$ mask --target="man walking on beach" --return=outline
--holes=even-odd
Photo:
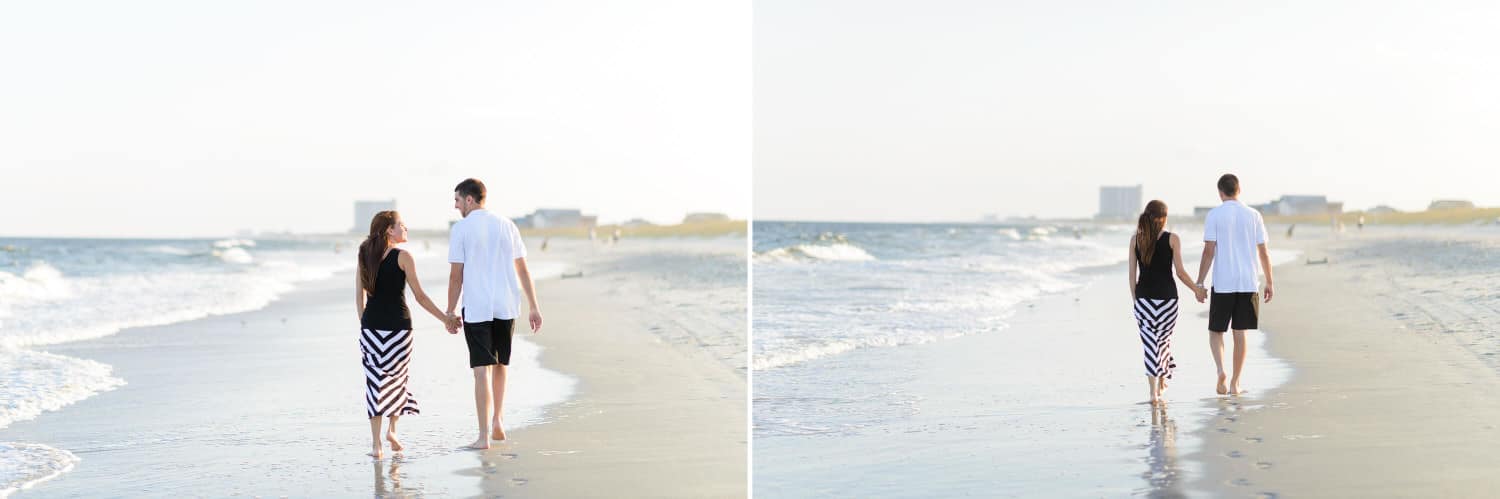
[[[526,249],[515,224],[507,218],[496,216],[484,208],[486,188],[478,179],[469,178],[455,186],[455,206],[463,216],[451,229],[449,259],[451,266],[446,314],[450,317],[448,332],[455,335],[460,323],[464,332],[474,377],[475,400],[479,431],[478,439],[467,448],[488,450],[491,440],[506,439],[502,426],[502,413],[507,367],[510,361],[513,325],[519,311],[519,296],[523,289],[530,309],[529,323],[533,332],[539,331],[542,320],[526,261]],[[458,316],[454,313],[461,295],[463,306]]]
[[[1257,291],[1256,259],[1264,273],[1264,302],[1270,302],[1273,296],[1272,271],[1267,245],[1267,233],[1261,214],[1237,200],[1240,187],[1236,175],[1224,174],[1217,183],[1222,204],[1209,212],[1204,223],[1204,245],[1197,282],[1200,289],[1212,266],[1213,277],[1209,316],[1210,345],[1218,372],[1217,394],[1241,394],[1240,380],[1246,353],[1245,330],[1258,328],[1258,311],[1260,300]],[[1233,375],[1227,387],[1224,365],[1224,333],[1232,327],[1234,343]]]

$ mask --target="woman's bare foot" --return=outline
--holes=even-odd
[[[502,441],[506,439],[506,435],[499,421],[492,424],[493,431],[492,429],[491,438],[493,440],[498,440]]]
[[[1234,380],[1231,384],[1229,389],[1229,393],[1238,395],[1246,392],[1239,385],[1239,380]]]
[[[1159,396],[1155,395],[1154,394],[1150,400],[1150,404],[1154,406],[1161,404],[1164,401]]]
[[[1223,374],[1219,374],[1217,383],[1216,392],[1221,395],[1229,394],[1229,389],[1226,385],[1226,380],[1227,376]]]
[[[386,435],[386,439],[390,444],[391,449],[395,452],[400,452],[404,450],[404,446],[399,441],[396,434],[392,432],[388,432]]]
[[[1166,377],[1161,377],[1159,380],[1159,391],[1162,396],[1167,392],[1168,386],[1168,381]]]
[[[372,446],[372,451],[366,454],[378,460],[379,459],[383,458],[383,450],[379,443]]]
[[[465,446],[465,448],[469,449],[478,450],[484,450],[490,448],[490,443],[488,439],[481,437],[474,442]]]

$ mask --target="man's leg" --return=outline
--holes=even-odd
[[[479,428],[478,439],[466,447],[474,449],[489,449],[489,444],[488,434],[490,429],[488,416],[491,410],[490,374],[491,366],[479,366],[472,368],[474,377],[476,414]]]
[[[1229,390],[1226,384],[1226,372],[1224,366],[1224,333],[1220,332],[1210,331],[1210,347],[1216,368],[1218,377],[1216,391],[1219,394],[1227,394]]]
[[[1242,369],[1246,358],[1246,343],[1244,330],[1233,330],[1233,343],[1234,341],[1233,375],[1230,386],[1230,393],[1238,394],[1242,391],[1240,387],[1240,381]],[[1220,344],[1220,350],[1222,353],[1222,338]]]
[[[507,370],[507,366],[503,364],[499,364],[491,366],[493,375],[492,382],[492,388],[493,400],[491,426],[491,438],[495,440],[505,440],[506,436],[502,424],[502,416]]]

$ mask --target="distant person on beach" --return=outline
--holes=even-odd
[[[405,301],[405,287],[409,285],[418,303],[433,316],[446,323],[449,317],[442,313],[421,289],[413,257],[394,246],[407,241],[407,229],[396,211],[382,211],[373,216],[368,237],[359,245],[356,278],[356,307],[360,317],[361,327],[359,342],[366,383],[365,396],[372,440],[371,456],[380,459],[384,455],[381,435],[382,417],[389,417],[389,425],[384,437],[394,452],[401,452],[404,448],[397,437],[396,425],[400,416],[420,414],[416,398],[408,387],[408,368],[413,347],[410,312]]]
[[[1258,311],[1262,298],[1258,295],[1256,265],[1257,257],[1264,276],[1263,301],[1268,303],[1273,297],[1272,270],[1267,245],[1267,231],[1260,213],[1237,200],[1241,185],[1235,175],[1225,174],[1219,180],[1217,185],[1222,204],[1209,212],[1204,223],[1204,245],[1197,282],[1201,289],[1211,267],[1213,271],[1209,317],[1210,345],[1217,369],[1218,379],[1216,390],[1218,394],[1238,394],[1243,392],[1240,383],[1246,352],[1244,331],[1258,328]],[[1233,332],[1234,349],[1233,374],[1226,387],[1223,334],[1231,328]]]
[[[1150,401],[1153,405],[1161,403],[1169,380],[1176,366],[1171,351],[1171,339],[1178,313],[1177,281],[1173,275],[1192,290],[1199,301],[1203,301],[1206,290],[1194,285],[1183,265],[1180,240],[1177,234],[1166,231],[1167,207],[1161,200],[1151,200],[1139,217],[1137,230],[1129,243],[1129,280],[1135,315],[1144,349],[1146,377],[1150,388]]]
[[[474,375],[474,392],[479,434],[477,439],[466,447],[473,449],[489,449],[491,440],[503,440],[507,438],[501,425],[507,367],[510,362],[514,321],[519,314],[519,297],[524,290],[530,310],[529,325],[534,333],[540,330],[542,318],[525,258],[526,250],[517,227],[510,219],[497,216],[485,209],[486,187],[479,180],[471,178],[458,183],[454,192],[455,207],[464,216],[451,228],[449,261],[451,265],[448,293],[449,332],[453,334],[462,326],[469,353],[469,363]],[[461,296],[462,308],[455,314]]]

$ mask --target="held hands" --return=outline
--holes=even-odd
[[[462,317],[451,312],[450,311],[444,321],[447,331],[451,334],[456,334],[462,325]]]
[[[1195,283],[1193,287],[1196,300],[1200,303],[1204,303],[1208,296],[1208,290],[1203,287],[1202,283]]]

